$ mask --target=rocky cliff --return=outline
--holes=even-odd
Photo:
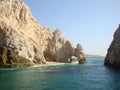
[[[0,67],[9,67],[24,66],[28,66],[35,63],[40,64],[46,63],[46,61],[51,61],[66,62],[70,62],[73,60],[70,58],[76,54],[74,53],[78,53],[76,55],[78,61],[81,62],[81,60],[85,62],[85,56],[82,51],[81,49],[77,48],[75,49],[69,41],[65,39],[61,32],[57,28],[53,33],[52,30],[51,30],[40,25],[38,23],[34,17],[32,15],[28,6],[21,0],[0,0]]]
[[[117,30],[116,30],[114,34],[114,38],[112,42],[111,43],[110,47],[108,48],[108,52],[105,59],[105,65],[107,65],[113,67],[120,68],[120,24]]]

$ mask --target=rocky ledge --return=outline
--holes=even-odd
[[[28,66],[34,64],[45,64],[47,60],[48,61],[62,62],[67,63],[76,60],[81,64],[85,63],[86,61],[85,56],[83,52],[83,50],[80,44],[77,45],[77,48],[74,48],[70,41],[66,40],[58,28],[54,32],[48,28],[39,25],[35,18],[33,17],[28,6],[21,0],[0,0],[0,67],[9,67]],[[73,57],[74,55],[74,59]]]
[[[111,43],[110,47],[108,48],[108,52],[105,59],[105,63],[104,64],[108,66],[110,66],[116,68],[120,68],[120,24],[117,30],[116,30],[114,34],[114,38],[112,42]]]

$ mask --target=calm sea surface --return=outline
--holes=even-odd
[[[13,69],[15,68],[9,69],[0,69],[0,90],[120,90],[120,70],[116,70],[111,68],[106,67],[103,65],[104,61],[104,58],[96,58],[90,59],[89,57],[88,62],[88,63],[84,65],[72,64],[68,64],[55,66],[41,67],[33,67],[27,68]]]

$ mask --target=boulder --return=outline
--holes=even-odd
[[[71,56],[70,61],[71,62],[78,62],[78,58],[75,56]]]

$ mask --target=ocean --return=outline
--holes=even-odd
[[[87,61],[88,63],[83,65],[75,64],[68,64],[52,66],[40,67],[19,68],[1,69],[0,70],[0,90],[120,90],[120,70],[110,68],[103,65],[104,63],[104,58],[88,58]]]

